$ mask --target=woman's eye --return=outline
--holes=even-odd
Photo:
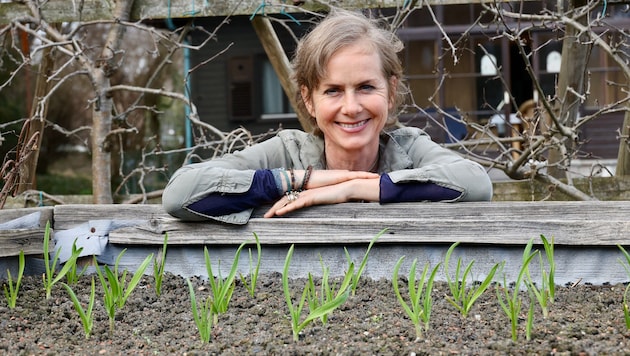
[[[370,91],[375,89],[375,87],[371,85],[365,84],[366,85],[361,85],[360,88],[361,91]]]
[[[338,94],[339,92],[339,90],[335,88],[331,88],[324,91],[326,92],[323,92],[327,95],[333,96]]]

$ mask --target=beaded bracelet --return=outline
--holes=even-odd
[[[309,180],[313,169],[312,165],[309,165],[306,170],[305,173],[300,189],[301,190],[307,189],[306,188],[308,181]]]
[[[297,190],[296,185],[295,176],[293,168],[290,168],[289,173],[290,171],[291,181],[291,187],[293,190]]]

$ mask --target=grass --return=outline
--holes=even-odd
[[[350,288],[348,288],[354,274],[354,265],[351,263],[345,275],[345,277],[335,297],[316,307],[310,306],[305,319],[301,321],[301,316],[304,310],[305,304],[310,288],[308,284],[305,286],[300,299],[297,304],[294,304],[291,295],[288,280],[288,272],[294,249],[294,245],[291,245],[286,257],[282,275],[282,283],[285,298],[289,311],[293,336],[293,341],[298,341],[300,332],[313,321],[332,312],[346,301],[350,293]]]
[[[219,269],[216,279],[212,268],[212,264],[207,247],[204,246],[204,255],[208,278],[212,294],[212,301],[211,305],[214,318],[214,324],[218,324],[218,315],[224,313],[228,310],[229,305],[235,286],[235,282],[236,274],[241,252],[247,242],[245,242],[240,245],[235,253],[228,276],[224,280],[221,274],[219,264]]]
[[[63,284],[67,291],[73,303],[75,309],[78,313],[80,317],[86,339],[90,337],[93,328],[94,322],[94,317],[93,313],[95,301],[95,280],[92,276],[90,297],[89,297],[87,309],[84,309],[81,303],[76,295],[72,289],[68,284],[64,283]]]
[[[625,324],[627,329],[630,330],[630,307],[628,304],[628,296],[630,292],[630,284],[628,284],[624,291],[623,300],[623,311]],[[623,246],[617,244],[617,246],[620,250],[624,256],[625,260],[619,259],[619,261],[622,265],[626,271],[627,274],[630,278],[630,255]]]
[[[153,253],[146,257],[133,274],[129,282],[127,282],[127,268],[119,274],[119,266],[120,260],[127,249],[123,249],[116,259],[113,271],[106,264],[104,267],[104,274],[94,256],[94,263],[99,280],[103,288],[104,294],[104,305],[110,321],[110,333],[113,333],[115,316],[117,309],[122,309],[132,292],[138,284],[146,269],[153,258]]]
[[[86,271],[87,267],[82,268],[79,272],[78,260],[72,264],[66,275],[67,284],[72,285],[77,283],[79,279],[83,274]],[[78,256],[80,253],[80,249],[77,249],[76,244],[76,239],[72,246],[71,255],[72,256],[76,254]]]
[[[452,253],[459,244],[459,241],[450,246],[445,256],[444,267],[447,283],[451,292],[451,296],[446,297],[447,301],[453,305],[462,315],[465,319],[469,313],[477,299],[488,289],[492,282],[500,263],[495,264],[490,270],[484,280],[479,283],[469,283],[468,278],[471,273],[474,260],[470,262],[462,272],[462,259],[458,257],[454,278],[451,278],[449,271],[449,264]]]
[[[161,296],[162,285],[165,269],[165,262],[166,258],[168,237],[168,233],[165,233],[163,244],[161,251],[161,253],[157,254],[153,262],[154,289],[157,296]]]
[[[518,323],[523,301],[521,294],[521,286],[528,271],[528,267],[535,255],[539,253],[539,251],[531,252],[531,248],[526,248],[523,254],[522,265],[516,280],[511,290],[507,282],[505,273],[503,279],[503,286],[496,289],[497,298],[500,305],[510,321],[510,327],[512,340],[516,341],[518,337]],[[527,329],[527,339],[530,339],[531,332],[533,321],[533,309],[534,301],[531,290],[528,290],[530,295],[530,307],[528,313],[526,331]]]
[[[358,283],[362,275],[367,264],[369,252],[374,244],[388,229],[383,229],[372,239],[362,259],[358,269],[355,272],[352,277],[352,282],[351,287],[352,295],[355,295]],[[344,246],[345,255],[349,265],[353,263],[348,251]]]
[[[315,283],[312,274],[308,272],[308,280],[306,288],[308,290],[307,295],[307,304],[310,309],[314,310],[333,301],[346,291],[353,281],[354,274],[348,274],[337,290],[334,285],[330,281],[330,269],[324,263],[320,255],[320,264],[322,268],[322,275],[320,284],[318,289]],[[329,313],[325,313],[320,316],[321,323],[325,325],[328,321],[328,317]],[[351,262],[350,266],[353,270],[353,265]]]
[[[412,322],[415,328],[417,338],[422,337],[422,332],[429,329],[433,300],[431,295],[436,274],[440,265],[439,263],[432,269],[430,274],[428,274],[430,268],[428,263],[426,264],[417,285],[416,274],[417,259],[413,259],[408,278],[408,283],[409,305],[401,295],[399,284],[399,271],[405,256],[401,256],[395,266],[392,280],[393,288],[397,298],[403,309]]]
[[[555,270],[553,237],[550,243],[550,241],[546,239],[544,235],[540,235],[542,241],[549,270],[547,271],[544,267],[543,257],[541,253],[537,253],[539,257],[539,268],[541,275],[540,289],[533,280],[530,273],[529,265],[527,266],[525,283],[528,289],[541,307],[544,319],[548,317],[548,313],[549,305],[554,302],[555,292]],[[533,239],[531,239],[525,247],[524,255],[529,255],[533,247]]]
[[[203,343],[210,343],[213,323],[212,300],[209,295],[199,306],[196,297],[193,286],[189,279],[185,279],[189,288],[189,292],[191,300],[191,308],[195,325],[196,325],[201,339]]]
[[[257,282],[260,269],[261,260],[262,252],[261,245],[258,237],[256,233],[254,233],[255,240],[257,251],[257,260],[254,268],[252,253],[251,249],[248,250],[249,254],[249,281],[243,274],[239,273],[240,279],[251,296],[254,297]]]
[[[53,256],[52,260],[50,260],[50,253],[49,249],[50,237],[50,221],[48,221],[46,225],[43,246],[43,252],[45,272],[43,276],[43,282],[46,295],[46,299],[50,299],[52,292],[52,287],[63,278],[71,269],[76,268],[76,262],[83,248],[78,248],[80,249],[73,248],[70,258],[66,261],[61,269],[55,274],[59,259],[59,250],[56,250]]]
[[[25,251],[21,250],[18,257],[18,273],[15,282],[13,280],[11,275],[10,270],[7,269],[7,282],[3,286],[5,297],[9,308],[13,310],[16,306],[17,301],[20,287],[25,267],[25,259],[24,252]]]

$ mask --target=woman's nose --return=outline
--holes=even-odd
[[[360,112],[362,108],[356,93],[352,92],[346,92],[344,96],[342,111],[343,115],[353,116]]]

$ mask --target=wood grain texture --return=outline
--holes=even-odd
[[[253,239],[255,233],[265,245],[300,244],[308,245],[365,244],[381,231],[387,229],[379,240],[380,244],[444,244],[458,241],[464,244],[473,244],[505,246],[526,244],[530,239],[544,235],[549,239],[553,237],[556,245],[579,246],[610,246],[630,244],[630,201],[569,202],[518,202],[433,203],[406,203],[383,205],[372,203],[350,203],[311,207],[294,213],[288,216],[268,219],[262,217],[267,207],[258,208],[247,225],[233,225],[215,222],[187,222],[176,219],[166,214],[161,205],[133,205],[129,204],[103,205],[59,205],[54,207],[0,210],[0,224],[37,211],[42,212],[39,225],[28,229],[0,230],[0,256],[16,256],[21,249],[28,253],[41,253],[45,222],[54,220],[53,230],[59,231],[71,229],[90,221],[133,221],[134,227],[119,228],[109,232],[109,243],[125,245],[162,245],[164,233],[169,233],[169,245],[234,245]]]
[[[42,207],[40,208],[34,208],[14,209],[0,210],[0,224],[4,224],[34,213],[40,213],[39,219],[33,226],[16,228],[0,229],[0,257],[17,256],[20,251],[24,251],[25,255],[40,254],[43,252],[43,240],[46,223],[50,221],[52,224],[53,218],[53,207]]]
[[[264,244],[311,243],[365,243],[382,230],[388,229],[379,242],[388,243],[443,243],[459,241],[463,243],[496,244],[522,244],[543,234],[560,245],[608,245],[630,243],[630,201],[608,202],[490,202],[449,204],[445,203],[410,203],[386,205],[354,203],[312,207],[281,218],[264,219],[260,217],[266,209],[262,208],[257,210],[248,224],[240,226],[213,222],[184,222],[173,218],[164,213],[159,205],[131,206],[119,206],[109,211],[105,205],[94,210],[79,206],[60,206],[55,212],[57,228],[67,228],[80,216],[82,221],[107,217],[122,219],[147,219],[135,228],[118,229],[110,233],[110,242],[125,244],[160,244],[164,233],[168,233],[170,244],[236,244],[252,239],[255,232]]]

